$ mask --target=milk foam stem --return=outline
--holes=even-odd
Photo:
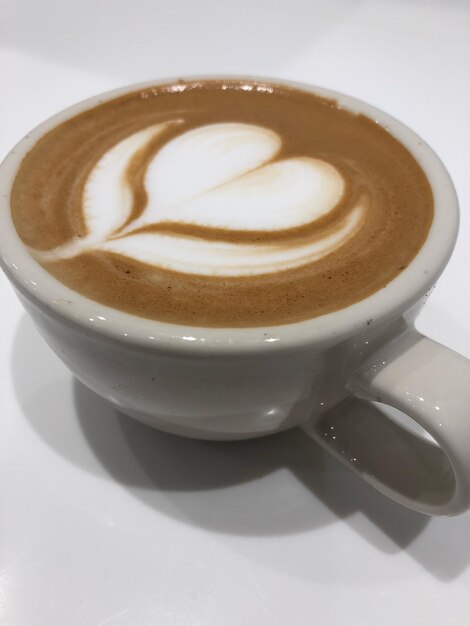
[[[366,210],[364,205],[358,204],[339,224],[336,229],[323,237],[306,243],[294,245],[289,243],[252,245],[200,239],[169,234],[143,232],[118,239],[109,240],[102,245],[102,249],[119,255],[137,260],[147,265],[184,273],[211,276],[241,277],[280,272],[316,261],[333,252],[346,243],[362,226]]]

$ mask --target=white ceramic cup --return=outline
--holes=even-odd
[[[394,118],[360,101],[332,91],[301,84],[286,83],[336,100],[346,109],[365,114],[387,128],[417,159],[431,184],[435,203],[435,216],[426,242],[410,265],[382,290],[344,309],[303,322],[262,328],[208,328],[183,326],[142,319],[105,306],[84,297],[57,281],[32,258],[17,234],[11,218],[9,200],[14,177],[23,158],[42,135],[61,122],[104,101],[148,85],[136,85],[97,96],[63,111],[37,127],[18,143],[0,167],[0,261],[6,273],[42,336],[78,379],[123,412],[154,427],[183,436],[210,439],[240,439],[266,435],[300,425],[323,446],[385,494],[411,508],[429,514],[456,514],[470,507],[470,361],[420,334],[414,328],[414,320],[451,255],[458,229],[458,208],[454,187],[441,161],[424,141]],[[392,423],[369,402],[377,400],[407,413],[435,439],[436,446]]]

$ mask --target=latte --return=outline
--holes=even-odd
[[[74,290],[101,303],[143,317],[175,323],[202,326],[240,327],[282,324],[310,318],[351,305],[382,288],[410,263],[425,240],[434,214],[431,188],[420,166],[405,147],[371,119],[344,110],[334,102],[305,91],[274,84],[231,80],[182,82],[141,90],[103,103],[62,123],[39,140],[20,166],[10,199],[16,230],[33,255],[51,274]]]

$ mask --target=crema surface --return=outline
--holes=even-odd
[[[233,81],[180,82],[134,92],[101,104],[64,122],[42,137],[24,160],[15,179],[11,200],[12,216],[20,237],[48,272],[77,292],[99,302],[142,317],[181,324],[201,326],[240,327],[283,324],[313,317],[349,306],[382,288],[409,264],[425,240],[433,218],[433,198],[427,178],[408,150],[375,121],[340,108],[337,103],[304,91],[274,84]]]

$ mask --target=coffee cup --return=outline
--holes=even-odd
[[[78,379],[125,414],[174,435],[215,440],[233,440],[263,436],[299,426],[377,489],[405,506],[427,514],[450,515],[462,512],[470,507],[470,425],[466,417],[470,400],[470,363],[464,357],[420,334],[414,327],[415,320],[452,253],[458,230],[458,206],[455,191],[446,169],[430,147],[412,131],[384,112],[353,98],[329,90],[291,83],[282,84],[336,100],[343,109],[366,116],[386,128],[413,156],[427,177],[434,200],[434,216],[425,241],[409,265],[384,287],[350,305],[313,318],[291,323],[226,328],[174,323],[145,318],[96,302],[57,280],[38,261],[19,236],[9,207],[12,189],[20,164],[36,143],[57,125],[99,104],[150,85],[129,86],[79,103],[40,125],[19,142],[0,167],[0,258],[2,267],[42,336]],[[433,444],[399,430],[380,414],[370,417],[373,402],[383,403],[406,414],[435,439]],[[401,469],[418,466],[421,484],[413,476],[408,482]]]

